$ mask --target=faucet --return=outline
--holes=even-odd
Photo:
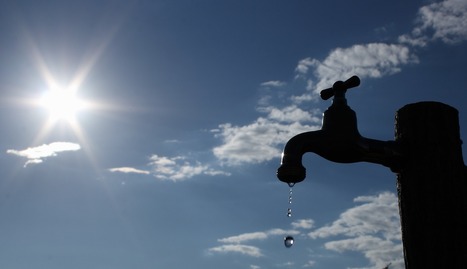
[[[302,155],[308,152],[313,152],[328,160],[339,163],[369,162],[383,165],[390,168],[394,173],[400,170],[402,154],[396,141],[382,141],[366,138],[360,135],[357,126],[357,122],[356,113],[347,105],[347,101],[345,95],[348,89],[356,87],[360,85],[360,80],[356,75],[345,81],[338,81],[334,83],[332,87],[321,91],[320,96],[324,100],[334,97],[331,106],[323,113],[323,117],[321,130],[306,132],[297,135],[290,139],[286,144],[282,154],[281,165],[277,171],[277,176],[279,180],[289,184],[291,186],[304,180],[306,176],[306,170],[302,163]]]

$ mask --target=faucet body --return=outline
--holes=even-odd
[[[323,97],[323,92],[331,90],[334,97],[332,105],[324,112],[321,130],[306,132],[297,135],[292,138],[286,143],[282,156],[281,165],[277,171],[277,175],[278,179],[289,184],[294,184],[304,180],[306,176],[306,170],[302,164],[302,155],[308,152],[313,152],[330,161],[341,163],[368,162],[380,164],[388,167],[395,171],[398,167],[398,160],[400,156],[396,142],[392,141],[380,141],[363,137],[358,133],[356,113],[346,104],[345,93],[348,88],[358,86],[359,82],[359,78],[355,76],[345,82],[339,81],[334,84],[332,88],[323,91],[321,96],[324,100],[331,96]]]

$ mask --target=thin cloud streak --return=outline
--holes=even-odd
[[[143,174],[147,175],[150,174],[150,171],[138,169],[131,167],[115,167],[117,168],[113,168],[107,169],[111,172],[129,173],[139,174]]]
[[[262,257],[263,255],[262,251],[257,247],[246,245],[234,244],[230,244],[228,245],[224,245],[216,247],[210,248],[207,252],[211,254],[216,253],[236,253],[245,255],[253,257]]]
[[[24,167],[30,164],[37,164],[42,163],[44,158],[50,157],[57,156],[57,153],[61,152],[70,151],[76,151],[81,149],[81,146],[79,144],[68,142],[54,142],[49,144],[44,144],[40,146],[34,147],[30,147],[26,149],[22,150],[9,149],[5,152],[8,154],[11,154],[26,158],[28,159],[25,164]]]
[[[260,85],[266,87],[281,87],[286,85],[286,82],[275,80],[273,81],[269,81],[261,83]]]
[[[243,243],[250,241],[266,240],[272,236],[299,235],[301,231],[295,230],[287,230],[276,228],[277,229],[272,229],[262,232],[254,232],[237,235],[224,238],[218,239],[218,242],[223,243],[222,245],[208,249],[208,253],[212,254],[217,253],[237,253],[249,256],[255,257],[259,257],[264,256],[261,249],[258,247],[250,245],[246,245]]]
[[[237,235],[224,238],[218,239],[218,242],[222,243],[233,244],[239,244],[244,243],[248,241],[259,240],[263,240],[267,239],[272,236],[276,236],[281,235],[281,236],[288,235],[295,235],[299,234],[299,230],[285,230],[277,228],[273,229],[262,232],[254,232]]]
[[[153,173],[154,177],[164,180],[181,181],[200,175],[215,176],[230,176],[230,173],[220,170],[215,169],[210,166],[206,164],[202,164],[201,162],[188,160],[187,158],[182,156],[170,157],[161,156],[154,154],[150,157],[150,161],[149,165],[153,168]]]

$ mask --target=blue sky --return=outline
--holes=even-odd
[[[404,268],[394,174],[385,167],[363,163],[347,165],[332,163],[312,154],[303,156],[308,178],[293,188],[293,217],[287,218],[289,188],[275,177],[283,145],[295,134],[320,128],[322,113],[331,103],[319,99],[318,91],[353,75],[361,77],[361,85],[347,94],[348,103],[357,113],[360,133],[366,137],[381,140],[393,140],[395,111],[407,104],[422,101],[439,101],[459,109],[462,140],[466,141],[467,97],[467,2],[460,0],[430,1],[303,1],[207,1],[100,1],[1,1],[0,18],[0,146],[0,268],[39,268],[238,268],[253,269],[276,268],[382,268],[391,262],[391,268]],[[291,234],[296,238],[293,248],[285,249],[282,239]]]

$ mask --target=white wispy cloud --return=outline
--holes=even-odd
[[[111,172],[130,173],[141,174],[150,174],[150,171],[138,169],[131,167],[117,167],[113,168],[107,169]]]
[[[187,158],[182,156],[170,157],[161,156],[154,154],[150,157],[150,161],[149,165],[153,167],[153,174],[156,178],[166,180],[179,181],[188,179],[198,175],[206,175],[213,176],[220,175],[229,176],[230,173],[221,170],[215,169],[206,164],[202,164],[201,162],[188,160]]]
[[[401,66],[411,63],[418,63],[417,57],[411,53],[409,47],[399,44],[373,43],[368,44],[359,44],[346,48],[337,48],[331,51],[329,55],[323,60],[308,58],[301,60],[296,68],[297,77],[306,78],[309,86],[307,87],[312,92],[306,92],[301,95],[292,97],[293,100],[298,103],[316,98],[318,92],[333,85],[334,82],[348,78],[354,75],[364,78],[378,78],[396,73],[401,71]],[[316,78],[316,83],[309,78],[312,76]]]
[[[295,221],[291,223],[292,227],[295,229],[309,229],[313,228],[314,224],[314,221],[311,219],[302,219]]]
[[[40,146],[35,147],[31,147],[22,150],[8,149],[5,153],[16,155],[22,157],[28,158],[24,166],[25,167],[30,164],[35,164],[42,163],[44,158],[50,157],[57,156],[57,153],[61,152],[70,151],[76,151],[81,149],[80,145],[75,143],[69,142],[53,142],[49,144],[44,144]]]
[[[251,245],[252,241],[263,241],[269,238],[279,236],[284,237],[287,235],[291,235],[293,236],[301,234],[300,228],[309,227],[309,224],[313,222],[310,218],[306,220],[298,220],[292,224],[295,228],[287,230],[278,228],[271,229],[264,231],[253,232],[240,234],[219,239],[217,241],[222,244],[222,245],[208,249],[208,253],[212,254],[217,253],[238,253],[249,256],[255,257],[259,257],[263,256],[262,251],[259,247],[253,246]],[[245,242],[249,242],[250,245],[246,245]]]
[[[250,233],[246,233],[238,235],[220,239],[218,241],[222,243],[237,244],[239,244],[246,241],[255,240],[263,240],[268,238],[268,234],[265,232],[254,232]]]
[[[348,210],[341,214],[339,219],[335,221],[330,225],[324,226],[308,234],[312,238],[324,238],[337,235],[354,236],[365,234],[379,234],[386,240],[401,239],[397,196],[387,191],[376,196],[363,196],[355,198],[353,202],[362,202],[364,203]]]
[[[304,265],[302,266],[305,268],[312,268],[316,263],[315,261],[311,260],[310,260]]]
[[[308,73],[309,71],[310,67],[312,67],[316,64],[314,63],[316,60],[309,57],[308,57],[299,61],[299,62],[295,70],[299,75],[303,75]]]
[[[281,87],[286,85],[286,82],[275,80],[273,81],[269,81],[261,83],[260,85],[266,87]]]
[[[237,244],[226,244],[228,245],[223,245],[216,247],[211,248],[207,251],[211,254],[216,253],[237,253],[253,257],[259,257],[263,256],[261,249],[257,247],[247,245]]]
[[[399,41],[402,43],[407,43],[416,46],[426,46],[429,42],[437,40],[450,44],[461,42],[467,40],[467,2],[464,0],[444,0],[446,1],[432,3],[424,6],[419,9],[416,21],[416,26],[411,33],[400,36]]]
[[[398,209],[398,201],[396,195],[387,191],[378,195],[372,196],[363,196],[355,198],[354,202],[361,204],[349,209],[342,213],[338,219],[331,224],[324,226],[313,231],[308,234],[310,238],[314,239],[319,238],[333,238],[334,240],[329,241],[324,244],[326,249],[339,252],[350,251],[354,251],[361,252],[370,262],[370,268],[382,268],[391,261],[393,268],[403,268],[403,262],[400,221]]]
[[[242,126],[236,126],[228,123],[219,125],[219,129],[213,130],[215,137],[221,138],[223,144],[214,148],[213,152],[216,157],[228,165],[238,165],[248,163],[258,163],[271,160],[280,156],[281,152],[279,146],[284,144],[290,137],[302,132],[319,129],[318,125],[311,125],[303,124],[299,122],[289,123],[278,122],[274,120],[260,117],[252,123]]]
[[[267,239],[271,236],[276,236],[295,235],[299,234],[299,230],[287,230],[276,228],[277,229],[266,230],[268,231],[254,232],[241,234],[224,238],[218,239],[218,242],[222,243],[231,244],[239,244],[244,243],[248,241],[259,240],[263,240]]]
[[[216,157],[228,165],[237,165],[247,163],[258,163],[271,160],[280,156],[281,152],[280,148],[289,138],[299,133],[319,129],[321,124],[321,111],[314,109],[310,111],[306,111],[293,104],[281,109],[273,106],[258,107],[259,112],[265,114],[265,117],[260,117],[250,124],[241,126],[236,126],[228,123],[219,125],[218,129],[212,130],[216,137],[221,139],[223,144],[214,148],[213,152]]]

